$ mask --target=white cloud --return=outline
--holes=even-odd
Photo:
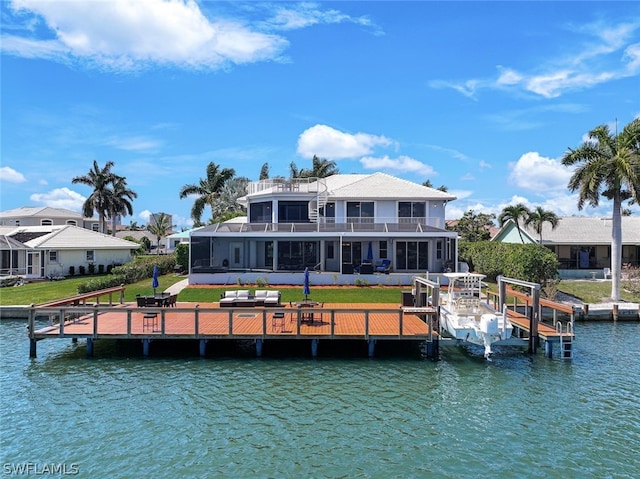
[[[152,212],[148,210],[144,210],[138,214],[138,217],[145,221],[146,222],[148,222],[152,214]]]
[[[44,58],[65,62],[81,62],[108,70],[129,71],[139,70],[150,63],[182,68],[217,69],[232,64],[239,64],[276,59],[289,44],[283,37],[253,30],[239,22],[220,18],[211,20],[204,16],[197,2],[193,0],[166,1],[158,0],[119,0],[78,2],[43,2],[36,0],[15,0],[12,5],[19,14],[31,13],[42,18],[55,38],[42,40],[7,34],[2,36],[2,49],[6,52],[20,56]]]
[[[392,170],[398,172],[409,172],[418,174],[424,176],[430,176],[435,173],[434,169],[430,166],[412,158],[407,156],[400,156],[397,158],[393,159],[387,156],[381,157],[364,157],[359,161],[365,169],[376,170]]]
[[[0,180],[12,183],[22,183],[26,181],[26,179],[24,175],[10,167],[0,167]]]
[[[298,140],[297,153],[305,158],[311,158],[315,155],[332,160],[351,158],[355,158],[359,156],[370,154],[376,146],[381,146],[386,147],[394,143],[386,137],[362,133],[351,134],[340,131],[325,125],[316,125],[302,132]]]
[[[30,200],[36,203],[51,207],[66,209],[79,212],[82,210],[82,206],[86,199],[85,197],[76,192],[65,187],[61,188],[57,188],[46,193],[35,193],[30,196]]]
[[[640,25],[636,22],[609,26],[600,23],[584,25],[575,32],[584,36],[578,39],[579,44],[567,55],[559,55],[554,59],[551,55],[548,62],[541,65],[533,64],[519,72],[513,68],[502,66],[497,67],[498,73],[496,78],[472,79],[457,82],[442,80],[434,80],[429,84],[434,88],[451,88],[468,97],[474,98],[480,89],[492,89],[521,90],[547,98],[556,98],[569,91],[591,88],[599,84],[637,75],[640,71],[640,43],[630,43]],[[573,38],[567,37],[564,49],[570,49]]]
[[[304,28],[315,25],[320,24],[352,23],[361,26],[371,28],[376,35],[383,34],[379,27],[373,24],[369,18],[364,16],[354,17],[337,10],[332,9],[328,10],[320,10],[316,3],[306,2],[293,2],[284,7],[280,5],[276,6],[273,16],[264,23],[272,28],[283,30],[291,30]]]
[[[157,150],[163,144],[159,141],[143,137],[131,137],[127,138],[112,138],[104,143],[115,148],[127,151],[142,151]]]
[[[511,170],[509,178],[517,187],[533,192],[538,195],[543,196],[552,193],[557,193],[566,190],[572,171],[564,166],[558,161],[553,159],[540,156],[538,152],[529,152],[521,156],[517,162],[508,164]]]

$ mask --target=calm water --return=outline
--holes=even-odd
[[[486,364],[479,349],[443,348],[441,362],[405,357],[321,359],[299,358],[232,359],[221,357],[201,359],[184,353],[141,359],[137,348],[126,350],[112,343],[96,344],[96,358],[86,359],[83,341],[74,346],[69,340],[45,340],[38,343],[38,359],[29,360],[24,320],[0,322],[1,372],[1,475],[8,475],[12,467],[28,464],[40,472],[60,466],[85,478],[191,477],[196,478],[297,478],[301,477],[408,478],[638,478],[640,474],[640,323],[578,324],[574,360],[570,362],[510,352]]]

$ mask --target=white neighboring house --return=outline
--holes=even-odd
[[[43,206],[44,207],[21,207],[0,212],[0,226],[40,226],[63,225],[70,225],[85,228],[94,231],[99,231],[99,220],[96,218],[86,218],[80,214],[66,209]]]
[[[174,253],[176,248],[180,244],[189,244],[190,234],[195,231],[200,229],[203,227],[197,227],[192,229],[180,232],[174,233],[165,237],[166,249],[166,254]]]
[[[31,279],[68,276],[72,265],[77,275],[82,265],[88,273],[90,263],[94,265],[96,273],[100,271],[100,265],[105,272],[110,267],[126,263],[132,260],[132,251],[138,248],[138,244],[108,235],[99,233],[80,227],[68,225],[0,227],[0,240],[1,255],[0,274],[5,275],[21,275]]]
[[[370,274],[381,271],[411,274],[443,271],[450,264],[457,264],[457,233],[445,229],[445,207],[448,202],[456,199],[454,195],[382,173],[367,174],[338,174],[323,178],[270,179],[249,183],[247,195],[237,200],[249,213],[245,223],[217,223],[192,232],[190,236],[190,283],[216,283],[218,273],[248,270],[269,273],[271,283],[277,274],[301,272],[307,267],[311,270],[339,275]]]

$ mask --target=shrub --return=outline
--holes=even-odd
[[[69,276],[71,276],[71,277],[75,275],[75,266],[70,266],[69,269]]]
[[[153,268],[157,265],[161,274],[165,274],[173,272],[176,263],[174,255],[161,255],[163,256],[142,257],[123,265],[112,267],[110,274],[102,278],[97,278],[78,285],[79,294],[120,285],[121,284],[129,284],[153,277]]]
[[[189,271],[189,245],[181,243],[176,246],[175,252],[176,258],[176,264],[181,266],[184,271]]]
[[[93,263],[89,263],[88,267],[88,271],[90,275],[94,275],[95,273],[95,264]]]
[[[557,277],[558,260],[551,250],[537,244],[514,244],[483,241],[485,242],[461,242],[459,248],[460,260],[468,262],[470,270],[486,275],[489,280],[494,281],[500,275],[545,285],[550,281],[554,281]]]
[[[104,274],[105,266],[103,264],[99,264],[101,265],[98,265],[98,273],[100,274]]]
[[[86,269],[84,265],[80,265],[79,268],[79,275],[83,276],[84,275],[86,274]]]

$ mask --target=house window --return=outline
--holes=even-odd
[[[335,251],[335,247],[333,242],[328,242],[326,246],[326,258],[332,260],[330,259],[334,259]]]
[[[308,210],[308,203],[305,201],[282,201],[278,203],[278,223],[309,223]]]
[[[424,271],[428,270],[428,242],[420,241],[396,241],[396,266],[398,270],[415,270]]]
[[[443,241],[441,240],[437,240],[436,245],[436,258],[437,260],[441,260],[443,257]]]
[[[91,230],[95,232],[97,232],[99,231],[99,227],[98,223],[92,223],[91,226]]]
[[[415,223],[420,222],[417,220],[424,220],[426,217],[426,202],[398,202],[398,217],[400,223]]]
[[[57,251],[49,251],[49,262],[52,263],[57,263],[58,261],[58,255]]]
[[[366,223],[373,222],[374,216],[374,202],[347,202],[347,221],[353,223]]]
[[[41,221],[41,225],[44,226],[49,226],[53,224],[53,221],[50,219],[42,219]]]
[[[66,223],[68,225],[77,226],[77,224],[76,220],[67,220]]]
[[[379,244],[379,255],[380,259],[387,259],[388,257],[387,241],[386,240],[384,241],[380,241]]]
[[[320,208],[320,215],[324,217],[326,222],[329,223],[335,223],[335,203],[333,202],[329,202],[324,206]]]
[[[250,205],[250,209],[249,220],[250,223],[272,223],[272,202],[261,202],[259,203],[255,203]]]
[[[94,250],[87,250],[86,253],[86,261],[89,262],[93,262],[95,257]]]

